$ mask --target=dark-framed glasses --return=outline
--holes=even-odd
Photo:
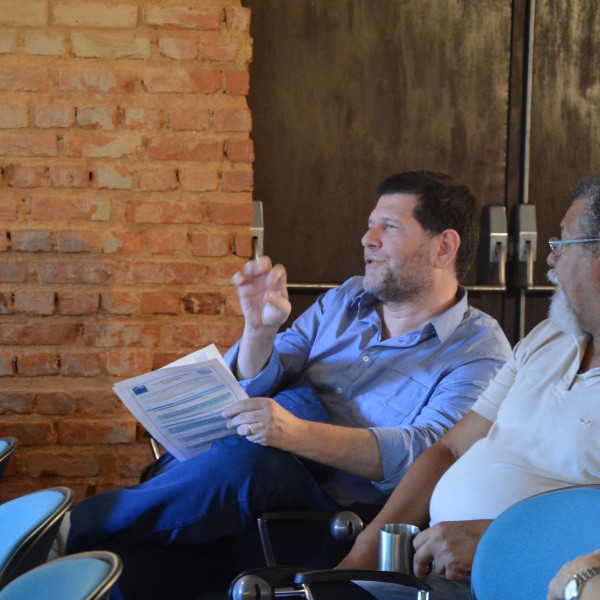
[[[561,256],[564,246],[572,244],[582,244],[600,242],[600,238],[587,238],[577,239],[563,240],[556,237],[550,237],[549,242],[550,250],[555,257]]]

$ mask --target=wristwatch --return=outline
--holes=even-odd
[[[600,567],[592,567],[572,576],[567,582],[564,589],[563,598],[565,600],[578,600],[582,589],[585,582],[597,575],[600,575]]]

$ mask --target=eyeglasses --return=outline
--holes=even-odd
[[[579,239],[563,240],[555,237],[551,237],[549,241],[550,250],[555,257],[560,257],[565,245],[574,244],[583,244],[587,243],[600,242],[600,238],[585,238]]]

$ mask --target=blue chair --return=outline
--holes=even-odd
[[[71,489],[64,487],[56,487],[28,494],[0,505],[0,589],[21,574],[37,566],[46,561],[64,515],[73,503],[74,495]]]
[[[0,591],[0,600],[99,600],[107,598],[112,587],[120,575],[122,570],[121,560],[116,554],[102,551],[74,554],[51,561],[29,571],[14,580]]]
[[[13,437],[0,438],[0,478],[2,477],[8,464],[10,458],[15,450],[17,446],[17,439]]]
[[[471,574],[472,596],[477,600],[505,600],[509,598],[545,598],[549,582],[563,564],[579,555],[594,551],[600,547],[600,484],[565,488],[537,495],[519,502],[506,510],[495,519],[480,540],[475,555]]]

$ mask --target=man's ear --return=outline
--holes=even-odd
[[[456,256],[461,242],[460,237],[457,231],[453,229],[447,229],[438,235],[439,239],[435,264],[439,268],[446,268],[455,262]]]

